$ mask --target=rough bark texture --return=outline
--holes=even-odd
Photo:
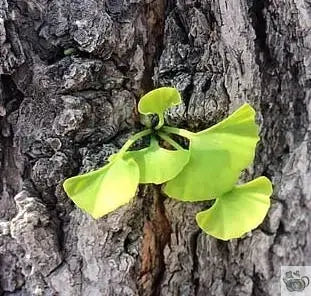
[[[280,265],[311,265],[310,211],[311,207],[311,90],[311,5],[309,0],[208,0],[147,0],[0,0],[0,116],[1,121],[0,164],[0,295],[38,296],[42,295],[83,296],[111,295],[222,296],[279,295]],[[194,222],[194,214],[207,205],[203,203],[192,205],[164,198],[156,187],[142,186],[134,202],[96,222],[74,206],[63,192],[61,184],[65,178],[103,165],[109,155],[118,149],[128,135],[139,128],[136,103],[141,94],[160,85],[175,85],[183,94],[183,104],[166,115],[171,124],[198,130],[216,123],[245,101],[251,103],[257,111],[262,140],[258,147],[255,165],[242,175],[245,180],[262,174],[270,177],[274,184],[273,205],[263,225],[241,239],[228,242],[219,241],[202,233]]]

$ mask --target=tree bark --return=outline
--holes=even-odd
[[[0,117],[1,123],[0,160],[0,295],[38,296],[42,295],[81,296],[114,295],[221,296],[280,295],[280,265],[311,265],[310,211],[311,207],[311,97],[311,6],[308,0],[235,0],[176,0],[121,1],[117,0],[0,0]],[[183,104],[167,114],[166,119],[171,124],[196,131],[217,123],[244,102],[248,102],[256,108],[261,137],[254,165],[243,173],[242,180],[248,180],[262,174],[272,179],[274,186],[271,209],[263,224],[257,229],[241,238],[227,242],[217,240],[200,231],[194,220],[195,213],[205,207],[206,203],[188,204],[165,198],[158,187],[142,186],[132,203],[96,221],[74,206],[62,190],[62,181],[66,178],[102,166],[110,155],[118,149],[130,134],[139,128],[139,117],[135,106],[140,96],[156,86],[177,86],[183,97]]]

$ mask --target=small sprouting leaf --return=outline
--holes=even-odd
[[[177,89],[172,87],[162,87],[149,92],[142,97],[139,102],[138,107],[139,112],[146,115],[151,114],[157,114],[159,118],[159,122],[156,128],[160,128],[164,123],[164,114],[163,116],[164,111],[170,107],[177,105],[181,103],[181,97]]]
[[[130,201],[135,195],[139,180],[139,171],[138,166],[135,161],[131,159],[125,160],[121,158],[115,158],[112,162],[100,169],[81,175],[70,178],[64,181],[63,186],[67,194],[77,206],[84,210],[95,218],[99,218],[105,215]]]
[[[150,146],[141,150],[128,152],[126,154],[126,158],[133,158],[139,167],[140,173],[140,183],[148,183],[161,184],[175,177],[182,170],[189,160],[190,155],[189,151],[185,150],[176,150],[174,151],[161,148],[156,140],[152,138]]]
[[[227,240],[239,237],[260,225],[265,217],[270,206],[270,197],[272,193],[272,183],[265,177],[260,177],[243,185],[235,186],[233,190],[217,198],[213,206],[208,210],[200,212],[195,216],[198,224],[201,229],[210,235],[223,240]]]
[[[212,199],[228,191],[230,191],[239,178],[240,172],[248,166],[254,159],[256,143],[259,141],[258,132],[258,128],[254,120],[255,112],[250,105],[245,104],[224,120],[208,129],[192,135],[190,139],[190,160],[181,173],[175,178],[166,183],[163,190],[169,196],[176,199],[184,201],[198,201]]]

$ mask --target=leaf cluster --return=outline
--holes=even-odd
[[[146,128],[140,132],[132,136],[118,152],[110,157],[108,164],[97,170],[65,180],[63,185],[66,192],[76,205],[94,217],[99,218],[128,203],[135,196],[138,184],[162,184],[162,190],[167,196],[183,202],[193,202],[209,200],[215,200],[214,204],[208,209],[197,213],[196,220],[200,228],[205,232],[217,238],[224,240],[240,237],[245,233],[257,227],[263,220],[270,206],[270,196],[272,192],[271,182],[264,176],[242,185],[237,184],[241,172],[251,164],[254,158],[256,145],[259,140],[258,133],[258,127],[255,122],[255,112],[250,105],[245,104],[228,117],[219,123],[205,130],[195,133],[182,129],[164,125],[164,113],[166,109],[181,103],[181,97],[176,88],[163,87],[154,90],[143,96],[138,105],[138,109],[143,117],[142,121]],[[150,141],[149,147],[134,151],[129,150],[132,144],[143,137],[148,137]],[[175,141],[172,135],[176,135],[186,138],[189,142],[189,147],[185,148]],[[158,118],[158,124],[153,128],[150,116],[156,114]],[[172,149],[168,149],[161,146],[163,142],[169,144]]]

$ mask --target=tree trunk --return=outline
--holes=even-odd
[[[310,211],[311,207],[311,139],[311,57],[311,6],[308,0],[235,0],[179,0],[175,1],[155,0],[105,0],[0,0],[0,113],[1,119],[0,166],[0,295],[38,296],[42,295],[83,296],[111,295],[220,296],[280,295],[280,265],[311,265]],[[200,231],[194,220],[195,213],[204,208],[206,203],[188,204],[165,198],[158,187],[141,186],[135,200],[104,218],[95,221],[73,205],[62,189],[62,181],[66,178],[101,166],[139,126],[136,104],[142,94],[156,86],[177,86],[183,97],[183,104],[166,115],[169,123],[198,131],[221,120],[244,102],[249,102],[256,109],[261,130],[261,138],[254,165],[243,174],[244,181],[262,174],[272,179],[274,186],[273,203],[265,222],[257,229],[240,239],[227,242],[217,240]]]

